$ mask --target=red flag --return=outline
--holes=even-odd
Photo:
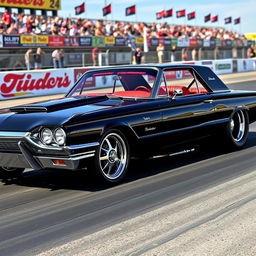
[[[84,12],[85,12],[85,3],[84,3],[80,5],[75,7],[75,15],[78,15]]]
[[[125,15],[127,16],[136,14],[136,5],[132,5],[134,6],[127,7],[125,11]]]
[[[209,14],[204,17],[204,21],[205,23],[211,20],[211,14]]]
[[[228,17],[224,19],[224,23],[227,24],[232,23],[232,17]]]
[[[173,15],[173,9],[168,9],[170,10],[165,11],[165,16],[164,17],[166,18],[174,16]]]
[[[103,16],[105,16],[111,13],[112,9],[112,7],[110,3],[108,6],[107,4],[107,6],[103,8]]]
[[[214,16],[211,18],[212,23],[219,21],[218,20],[218,15]]]
[[[166,14],[165,10],[163,10],[157,13],[156,14],[156,19],[161,19],[165,17],[165,12]]]
[[[185,9],[177,11],[176,12],[176,17],[178,18],[183,17],[187,14],[186,13]]]
[[[196,15],[195,11],[187,14],[187,18],[188,20],[195,19]]]
[[[234,19],[234,24],[237,25],[235,24],[240,24],[241,20],[240,17],[236,19]]]

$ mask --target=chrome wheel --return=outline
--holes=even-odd
[[[128,147],[126,143],[124,138],[117,133],[113,132],[109,133],[103,138],[99,147],[98,154],[98,163],[99,169],[101,173],[107,180],[114,181],[118,180],[126,171],[128,164],[129,158],[128,151]]]
[[[239,142],[242,140],[243,140],[246,130],[246,120],[244,112],[241,110],[240,110],[235,113],[234,114],[231,120],[230,125],[231,134],[234,141]]]

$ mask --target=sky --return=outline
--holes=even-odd
[[[229,30],[233,30],[243,34],[246,33],[256,33],[256,0],[197,0],[181,0],[183,1],[162,0],[158,1],[154,0],[85,0],[87,1],[79,0],[61,0],[62,10],[58,12],[60,16],[69,17],[78,17],[92,19],[100,19],[104,18],[102,15],[102,8],[107,4],[112,4],[112,13],[107,16],[107,20],[118,20],[134,22],[134,21],[151,22],[167,22],[170,24],[175,24],[205,26],[213,26],[224,27]],[[185,18],[176,19],[176,10],[186,9],[186,13],[196,11],[196,19],[189,21]],[[173,8],[174,12],[174,17],[172,17],[160,20],[156,20],[156,13],[164,9],[167,10]],[[224,18],[231,16],[234,19],[241,17],[241,24],[235,25],[234,24],[224,25]],[[86,5],[86,12],[80,15],[76,16],[75,15],[74,7],[83,3],[84,1]],[[125,8],[135,4],[136,4],[137,14],[125,17]],[[219,21],[215,23],[204,23],[204,16],[209,14],[213,16],[218,15],[219,17]]]

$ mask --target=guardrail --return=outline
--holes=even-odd
[[[7,100],[24,97],[31,97],[67,93],[78,79],[80,78],[83,73],[90,69],[93,69],[97,67],[82,67],[78,68],[53,69],[32,71],[24,71],[2,72],[0,74],[0,100]],[[209,67],[218,74],[248,71],[256,70],[256,58],[251,59],[238,59],[216,60],[191,61],[187,62],[174,62],[176,63],[205,65]],[[109,81],[103,81],[105,87],[109,87]],[[97,89],[94,87],[88,87],[88,89]]]

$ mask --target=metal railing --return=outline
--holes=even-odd
[[[239,58],[246,58],[246,48],[238,48],[222,49],[216,48],[206,49],[202,48],[196,49],[196,53],[192,55],[192,49],[182,48],[178,48],[175,52],[168,50],[164,51],[164,55],[163,62],[180,61],[205,60],[216,59]],[[133,51],[116,52],[106,51],[105,52],[99,53],[98,56],[96,65],[102,66],[107,65],[116,65],[129,64],[133,63]],[[0,53],[0,71],[15,70],[19,70],[26,69],[24,54],[14,53],[15,54],[10,54]],[[69,52],[65,53],[64,62],[64,67],[72,67],[93,66],[92,55],[90,52],[85,53],[77,51],[79,52]],[[158,63],[157,51],[150,51],[142,54],[144,55],[143,62],[146,63]],[[42,68],[53,68],[51,53],[45,53],[42,57]],[[187,53],[187,58],[185,59],[183,58],[183,54],[186,49]],[[31,55],[31,66],[34,67],[33,55]]]

